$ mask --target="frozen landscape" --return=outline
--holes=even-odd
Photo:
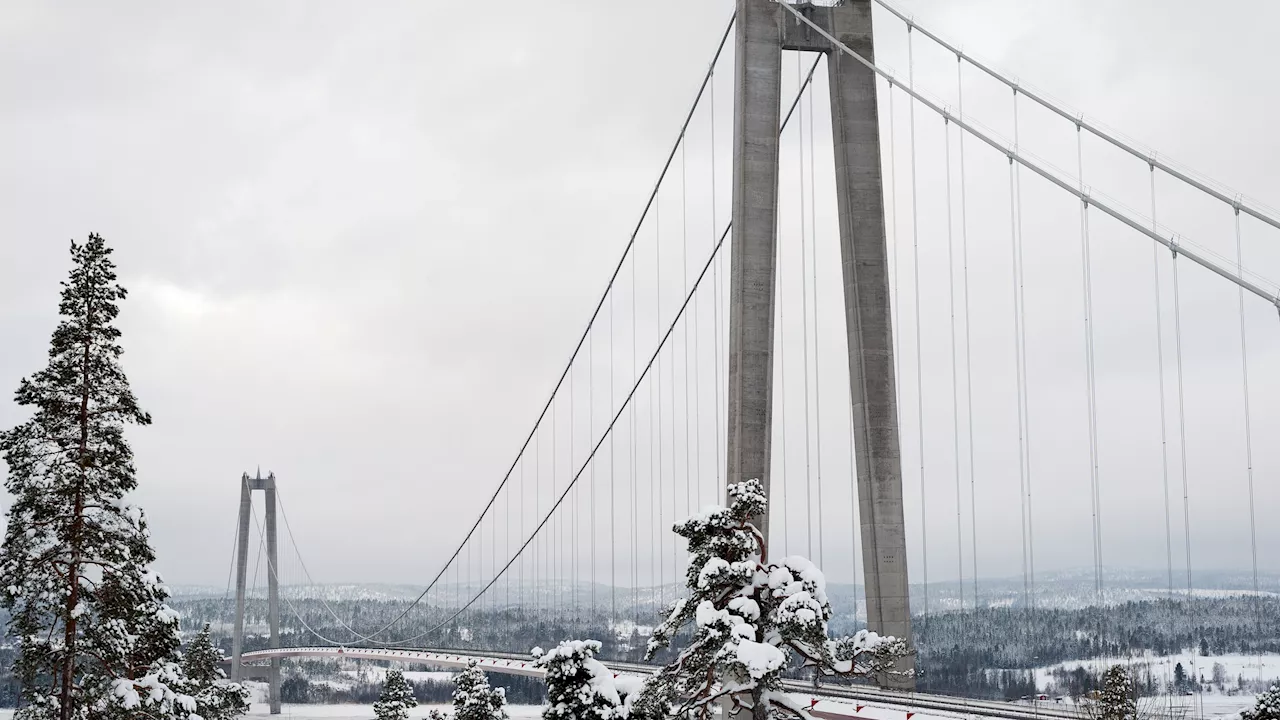
[[[728,709],[773,720],[1280,720],[1280,433],[1280,210],[1279,0],[810,0],[387,2],[96,3],[0,0],[0,647],[0,720],[686,720]]]

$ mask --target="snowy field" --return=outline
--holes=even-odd
[[[375,717],[372,705],[286,705],[282,705],[282,711],[278,718],[291,718],[295,720],[371,720]],[[540,717],[542,706],[514,705],[508,707],[508,713],[512,720],[527,720]],[[411,718],[425,718],[432,709],[452,712],[452,705],[422,705],[410,712]],[[254,704],[246,717],[269,717],[269,707],[265,704]],[[0,716],[6,720],[8,716]]]
[[[1238,716],[1240,710],[1253,706],[1254,696],[1230,696],[1207,694],[1202,696],[1203,714],[1191,708],[1191,698],[1161,698],[1162,702],[1184,703],[1186,712],[1175,712],[1174,717],[1188,718],[1225,719]],[[283,705],[281,717],[296,720],[372,720],[374,716],[372,705]],[[865,720],[904,720],[904,714],[901,710],[866,706],[856,716]],[[516,705],[507,707],[511,720],[530,720],[540,717],[542,706]],[[417,707],[411,714],[412,718],[425,718],[431,709],[452,710],[451,705],[431,705]],[[934,715],[926,713],[917,713],[912,715],[913,720],[955,720],[955,716]],[[248,717],[269,717],[269,707],[264,704],[254,704]],[[836,710],[837,704],[824,702],[819,704],[818,710]],[[0,715],[0,720],[10,720],[12,711],[2,711]],[[851,709],[846,705],[840,704],[845,712]],[[797,700],[804,702],[803,696],[796,696]]]
[[[1280,683],[1280,655],[1273,654],[1253,655],[1234,654],[1203,656],[1187,651],[1176,655],[1158,656],[1148,654],[1124,657],[1069,661],[1036,670],[1036,680],[1039,687],[1044,689],[1051,681],[1054,668],[1068,670],[1083,667],[1099,675],[1114,664],[1130,668],[1141,677],[1148,669],[1153,677],[1166,683],[1172,681],[1174,668],[1180,662],[1189,677],[1194,669],[1198,676],[1206,683],[1213,679],[1213,666],[1221,663],[1225,672],[1225,684],[1228,688],[1235,685],[1238,677],[1243,677],[1247,682],[1259,679]]]
[[[269,715],[269,705],[255,703],[246,717],[253,718],[290,718],[294,720],[373,720],[375,716],[372,705],[283,705],[281,714],[276,716]],[[507,707],[511,720],[528,720],[540,717],[542,706],[513,705]],[[452,705],[423,705],[411,711],[411,718],[425,718],[432,708],[451,712]],[[0,720],[12,720],[14,710],[0,710]]]
[[[1173,712],[1173,717],[1186,718],[1202,717],[1208,720],[1237,717],[1240,710],[1253,706],[1254,696],[1232,696],[1205,694],[1199,699],[1204,711],[1192,708],[1192,697],[1162,698],[1154,699],[1168,707],[1168,702],[1186,710]],[[374,720],[373,705],[287,705],[282,705],[282,713],[276,717],[297,720]],[[864,720],[905,720],[901,710],[868,706],[856,715]],[[514,705],[507,708],[511,720],[532,720],[541,716],[542,706]],[[416,719],[425,718],[432,709],[451,711],[451,705],[424,705],[413,710],[410,717]],[[264,703],[254,703],[247,718],[270,718],[269,707]],[[913,720],[956,720],[955,716],[934,715],[926,713],[912,714]],[[818,705],[818,710],[835,710],[838,704],[823,702]],[[0,710],[0,720],[12,720],[13,710]],[[803,696],[794,696],[802,703],[806,700]],[[842,706],[847,711],[849,706]]]

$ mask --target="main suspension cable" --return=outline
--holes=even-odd
[[[342,643],[322,635],[308,624],[293,604],[289,594],[285,593],[280,595],[296,620],[310,633],[322,641],[334,645],[344,645]],[[258,517],[256,508],[251,505],[251,513],[259,538],[259,555],[254,567],[253,586],[256,591],[258,564],[262,556],[262,549],[266,546],[265,530],[262,523]],[[280,576],[276,569],[276,565],[268,555],[267,560],[268,572],[274,574],[278,580]],[[339,624],[347,625],[339,619]]]
[[[1081,192],[1070,183],[1024,156],[1016,149],[1002,144],[967,121],[952,115],[951,119],[959,127],[1019,165],[1025,167],[1066,192],[1082,200],[1088,199],[1093,208],[1100,210],[1140,234],[1172,250],[1202,267],[1260,297],[1280,309],[1280,297],[1252,282],[1241,280],[1233,269],[1224,268],[1196,252],[1187,248],[1185,242],[1179,242],[1176,236],[1163,237],[1141,222],[1097,199],[1081,197]],[[900,87],[919,103],[941,115],[950,115],[949,111],[910,88],[901,86],[890,72],[861,56],[787,3],[779,3],[781,7],[828,41],[836,48],[876,74],[889,80],[892,86]]]
[[[640,385],[657,363],[660,354],[673,334],[676,327],[708,272],[712,268],[732,228],[731,221],[725,228],[714,245],[707,261],[698,275],[671,323],[661,335],[658,346],[635,381],[622,406],[617,409],[604,433],[609,435],[629,403],[633,400]],[[509,560],[480,592],[481,594],[499,580],[521,556],[523,552],[533,541],[562,502],[564,497],[578,481],[584,471],[603,445],[605,439],[603,435],[594,445],[583,466],[574,475],[560,497]],[[465,606],[439,624],[415,636],[402,640],[397,644],[405,644],[432,633],[451,622],[464,610]],[[779,126],[779,134],[784,130],[791,117],[790,111]],[[474,602],[474,597],[468,605]]]
[[[458,556],[496,500],[498,494],[510,479],[513,471],[530,444],[567,376],[570,368],[576,359],[605,303],[646,219],[698,106],[708,86],[716,64],[723,50],[736,19],[736,12],[730,19],[721,36],[707,73],[700,84],[690,108],[636,225],[588,322],[549,397],[514,460],[471,528],[444,565],[417,598],[397,617],[373,633],[372,637],[380,635],[398,622],[414,607],[423,600]]]
[[[966,54],[916,22],[914,18],[903,13],[885,0],[874,1],[902,21],[962,60],[967,62],[1008,87],[1017,91],[1055,114],[1147,164],[1153,169],[1158,168],[1169,175],[1212,197],[1252,216],[1280,230],[1280,221],[1261,209],[1245,203],[1241,197],[1232,197],[1220,192],[1155,158],[1154,153],[1141,151],[1123,140],[1084,119],[1080,113],[1074,113]]]
[[[693,296],[711,267],[732,227],[731,222],[725,229],[671,323],[665,331],[659,344],[635,382],[605,430],[605,436],[612,435],[612,430],[635,396],[641,384],[655,364],[689,305]],[[434,627],[430,628],[415,636],[404,641],[409,642],[432,633],[451,622],[469,607],[511,567],[539,533],[541,529],[545,527],[586,468],[586,463],[577,471],[538,525],[517,551],[480,592],[450,617]],[[594,444],[590,455],[597,454],[607,438],[603,436]],[[591,455],[586,459],[589,464]]]

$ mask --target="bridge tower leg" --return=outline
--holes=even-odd
[[[781,9],[771,0],[738,0],[735,28],[733,171],[731,257],[730,275],[727,434],[727,483],[758,478],[769,495],[770,476],[777,211],[781,70],[779,21]],[[768,516],[755,520],[763,535],[768,538]]]
[[[236,569],[236,598],[234,624],[232,639],[232,653],[231,680],[238,683],[242,678],[241,656],[243,649],[244,617],[247,574],[249,532],[251,503],[250,480],[246,472],[242,477],[238,518]]]
[[[279,648],[279,620],[278,555],[276,507],[276,480],[273,472],[263,479],[259,473],[251,479],[246,472],[242,478],[238,525],[236,564],[236,608],[232,641],[231,681],[238,682],[243,678],[242,659],[248,559],[248,548],[252,490],[263,491],[265,498],[265,528],[268,562],[268,602],[269,648]],[[271,714],[280,714],[280,659],[271,659],[269,674],[269,701]]]
[[[730,312],[728,483],[759,477],[769,492],[776,231],[780,66],[782,50],[826,53],[833,129],[845,319],[848,342],[858,492],[869,627],[875,632],[911,639],[905,533],[881,165],[876,76],[770,0],[737,0],[732,258]],[[800,3],[793,7],[864,57],[875,59],[870,0],[848,0],[831,7]],[[914,680],[889,675],[881,681],[898,688],[914,689]],[[762,519],[762,530],[768,538],[767,519]]]
[[[269,484],[264,488],[265,504],[265,523],[268,563],[268,607],[269,629],[269,648],[280,648],[279,636],[278,552],[276,506],[276,491],[273,474],[269,474]],[[271,714],[281,714],[280,687],[280,658],[272,658],[270,662],[269,681],[269,704]]]

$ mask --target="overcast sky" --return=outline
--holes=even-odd
[[[112,244],[129,297],[122,307],[126,372],[155,425],[130,432],[162,572],[173,582],[222,585],[226,577],[241,472],[275,471],[297,540],[317,581],[425,582],[500,481],[567,358],[636,220],[732,10],[732,2],[234,3],[215,6],[7,2],[0,13],[0,391],[43,366],[70,239],[99,231]],[[902,0],[918,21],[982,59],[1164,155],[1263,202],[1280,205],[1274,39],[1280,8],[1274,2]],[[931,580],[972,573],[971,525],[977,520],[980,573],[1021,572],[1007,161],[972,141],[966,145],[973,348],[975,513],[964,469],[958,554],[942,122],[921,106],[916,112],[927,520]],[[1023,187],[1032,478],[1037,570],[1086,566],[1092,559],[1078,204],[1024,172]],[[1164,569],[1166,553],[1150,240],[1092,219],[1104,549],[1106,564]],[[1182,303],[1193,568],[1249,565],[1236,296],[1225,281],[1185,265]],[[815,94],[815,207],[819,301],[814,401],[821,404],[824,548],[837,579],[849,578],[847,407],[825,84]],[[710,106],[701,108],[686,151],[686,184],[664,187],[660,241],[664,249],[663,317],[683,291],[678,203],[689,220],[687,271],[695,275],[727,214],[732,90],[726,57],[715,92],[717,199],[711,202]],[[897,195],[904,471],[913,580],[923,579],[911,243],[908,99],[895,97],[894,165],[888,168],[888,96],[880,86],[886,169]],[[1263,566],[1278,571],[1280,474],[1280,384],[1272,373],[1280,346],[1275,309],[1248,302],[1256,504]],[[799,138],[790,129],[783,144],[783,311],[787,319],[787,473],[792,502],[805,488],[803,389],[799,260]],[[1225,255],[1235,255],[1231,211],[1160,180],[1160,222]],[[1086,140],[1085,181],[1145,218],[1150,204],[1146,166]],[[1174,563],[1182,568],[1183,513],[1167,254],[1161,255]],[[1019,131],[1026,149],[1075,175],[1075,129],[1022,102]],[[966,68],[964,110],[1005,138],[1013,135],[1009,92]],[[932,95],[956,103],[955,59],[918,37],[915,81]],[[1246,266],[1280,278],[1280,231],[1244,221]],[[878,61],[907,77],[903,24],[877,10]],[[699,311],[697,378],[714,378],[711,299]],[[658,309],[639,310],[637,353],[652,352]],[[714,485],[714,441],[701,437],[704,500]],[[799,506],[789,512],[788,551],[805,551]],[[584,457],[584,400],[575,400],[574,460]],[[968,463],[961,361],[961,465]],[[786,57],[786,98],[795,90],[796,58]],[[954,185],[954,241],[959,242],[959,184]],[[24,417],[5,402],[0,427]],[[630,388],[628,357],[614,388]],[[696,428],[714,433],[709,406]],[[615,311],[630,311],[627,285]]]

